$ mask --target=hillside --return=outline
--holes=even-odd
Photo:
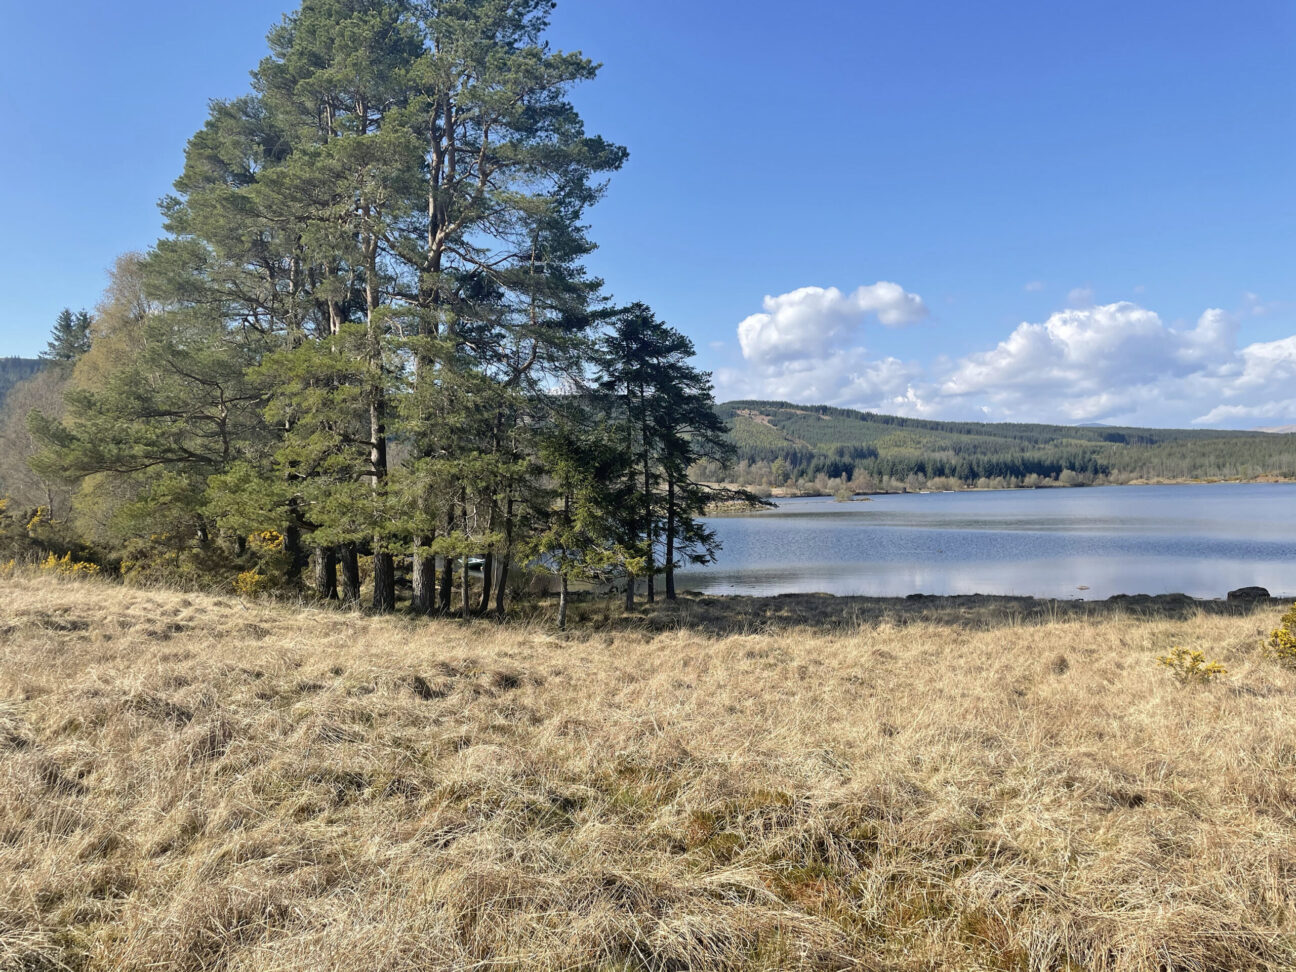
[[[531,626],[425,622],[19,575],[5,580],[0,644],[0,969],[499,970],[1074,969],[1285,969],[1296,963],[1296,852],[1291,771],[1296,725],[1296,675],[1260,657],[1258,633],[1275,625],[1278,611],[1180,620],[1121,618],[972,628],[926,623],[712,635],[691,628],[595,630],[554,638]],[[1230,669],[1225,683],[1179,687],[1155,659],[1173,644],[1203,649]]]
[[[736,401],[719,405],[720,416],[731,425],[730,438],[738,450],[737,480],[746,484],[831,486],[834,482],[849,481],[862,488],[998,486],[1218,479],[1296,479],[1296,436],[1252,431],[1194,430],[937,421],[897,417],[823,406],[800,406],[784,402]]]
[[[45,363],[39,359],[16,357],[0,357],[0,404],[2,404],[7,393],[13,386],[30,377],[42,368]]]

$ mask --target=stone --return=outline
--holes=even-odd
[[[1253,586],[1236,589],[1228,592],[1227,597],[1227,601],[1232,602],[1246,602],[1271,598],[1268,590],[1262,587]]]

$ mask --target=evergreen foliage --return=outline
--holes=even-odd
[[[727,473],[743,484],[779,487],[798,483],[825,486],[834,480],[867,489],[921,487],[934,481],[944,486],[1075,484],[1155,480],[1296,478],[1296,436],[1256,432],[1060,426],[1037,424],[954,422],[914,419],[822,406],[803,406],[784,402],[736,401],[720,405],[717,414],[731,426],[729,439],[735,449],[737,466]],[[724,468],[713,463],[704,473],[714,478],[726,475]]]
[[[46,349],[40,356],[42,360],[60,362],[74,362],[90,349],[92,318],[84,309],[75,313],[68,308],[64,308],[57,317]]]
[[[693,345],[642,306],[613,310],[582,263],[593,248],[582,219],[626,151],[586,132],[568,91],[597,72],[582,55],[553,51],[543,39],[552,5],[548,0],[306,0],[271,35],[247,96],[213,104],[204,127],[190,139],[174,195],[162,202],[167,234],[150,252],[119,263],[88,349],[76,344],[81,317],[61,315],[49,354],[75,363],[63,413],[39,411],[28,426],[42,447],[30,463],[40,475],[76,485],[73,515],[103,558],[138,573],[152,563],[172,577],[236,579],[250,593],[275,584],[354,602],[367,575],[374,609],[388,612],[405,596],[416,612],[503,612],[509,579],[519,566],[592,582],[666,572],[670,595],[677,563],[712,557],[716,542],[696,519],[712,493],[688,475],[698,457],[729,457],[707,376],[687,365]],[[629,381],[635,396],[602,394]],[[263,536],[278,537],[268,562]]]

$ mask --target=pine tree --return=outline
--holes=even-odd
[[[43,360],[57,362],[74,362],[90,349],[92,317],[84,310],[74,313],[68,308],[64,308],[57,316],[47,347],[39,356]]]
[[[655,601],[656,551],[661,523],[658,487],[660,483],[662,440],[656,426],[656,398],[665,386],[668,366],[692,350],[686,339],[656,319],[649,307],[636,302],[617,315],[600,345],[601,365],[598,388],[619,426],[623,451],[634,460],[627,464],[626,485],[629,502],[624,521],[626,546],[636,548],[643,558],[648,602]],[[626,608],[633,606],[636,577],[627,578]]]
[[[637,553],[622,544],[624,532],[619,522],[624,506],[624,471],[631,458],[619,447],[618,436],[602,414],[582,398],[570,401],[566,408],[558,409],[540,443],[539,455],[550,485],[544,494],[536,528],[525,546],[525,555],[535,567],[557,576],[559,586],[558,629],[566,629],[570,581],[577,580],[602,582],[623,574],[638,574],[643,568]]]
[[[217,541],[207,499],[208,480],[240,463],[256,463],[270,441],[262,418],[263,394],[248,378],[257,349],[232,339],[221,317],[205,306],[165,307],[149,300],[149,262],[135,258],[118,262],[94,347],[76,365],[62,420],[34,413],[29,426],[44,446],[32,460],[32,468],[46,476],[79,484],[77,500],[93,527],[93,536],[114,555],[157,565],[164,556],[195,569],[214,554]]]
[[[727,429],[716,414],[710,376],[688,364],[696,350],[688,337],[658,320],[646,305],[636,302],[617,314],[601,345],[599,388],[606,409],[620,428],[621,448],[628,458],[625,486],[628,498],[623,523],[626,545],[635,547],[643,557],[648,602],[655,600],[658,567],[665,575],[666,597],[675,598],[674,572],[681,562],[707,563],[718,549],[714,534],[699,521],[702,513],[715,499],[757,500],[744,490],[720,490],[693,480],[690,469],[702,459],[727,464],[734,453],[726,438]],[[633,606],[634,577],[627,584],[626,604]]]

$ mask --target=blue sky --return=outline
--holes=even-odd
[[[1058,4],[730,0],[560,0],[550,39],[605,63],[600,78],[574,95],[591,129],[629,146],[632,157],[590,217],[600,248],[592,262],[618,300],[642,299],[694,339],[723,396],[777,397],[939,417],[1251,427],[1296,423],[1296,4],[1282,0]],[[0,279],[9,298],[0,314],[0,353],[35,354],[60,306],[93,306],[115,254],[149,246],[160,229],[155,204],[178,172],[185,139],[202,123],[208,98],[240,95],[284,1],[74,3],[9,6],[0,65],[0,109],[8,125],[0,152]]]

